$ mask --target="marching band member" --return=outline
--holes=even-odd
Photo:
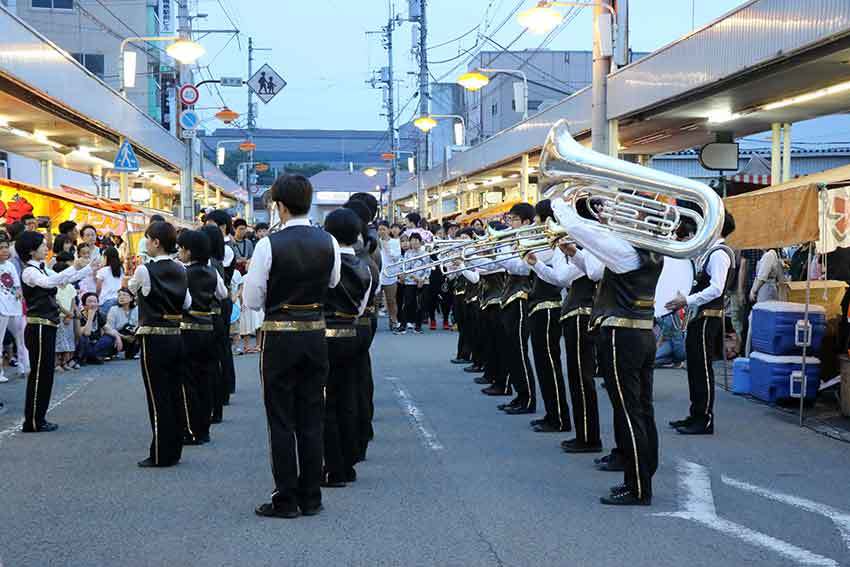
[[[20,234],[15,243],[15,249],[24,267],[21,276],[23,298],[27,307],[24,339],[29,355],[29,369],[22,431],[27,433],[55,431],[58,426],[46,420],[54,379],[56,334],[59,323],[59,309],[56,297],[57,289],[66,284],[76,282],[90,276],[99,264],[98,256],[79,255],[73,265],[61,272],[48,275],[44,265],[48,250],[44,234],[33,231],[25,231]]]
[[[321,510],[322,450],[322,419],[323,391],[328,375],[328,354],[323,313],[328,290],[340,282],[340,253],[336,239],[319,228],[311,226],[307,215],[312,204],[313,188],[305,176],[287,175],[278,179],[271,188],[271,197],[284,227],[258,243],[246,277],[243,298],[248,309],[264,309],[265,316],[261,362],[261,378],[268,423],[272,470],[276,484],[270,501],[255,508],[258,515],[267,517],[294,518],[300,515],[315,515]]]
[[[236,385],[235,371],[229,331],[230,321],[234,305],[231,295],[229,295],[221,301],[221,317],[226,322],[228,329],[226,336],[220,339],[219,345],[222,369],[222,377],[225,389],[224,405],[229,405],[229,399],[231,394],[235,393]],[[233,230],[232,217],[225,210],[214,210],[206,215],[206,224],[217,226],[221,232],[225,242],[223,259],[220,260],[225,284],[229,290],[236,267],[234,248],[229,244]]]
[[[612,488],[611,493],[600,498],[601,503],[609,505],[650,505],[652,497],[652,478],[658,466],[658,437],[655,423],[652,393],[655,346],[653,330],[655,288],[663,266],[663,257],[656,253],[636,248],[622,238],[597,226],[592,226],[580,218],[576,210],[560,199],[552,205],[558,221],[576,242],[597,257],[605,266],[591,315],[591,326],[600,328],[600,347],[607,387],[616,416],[615,428],[620,427],[625,461],[623,484]]]
[[[227,400],[229,388],[225,378],[228,361],[228,354],[231,348],[229,335],[230,319],[224,315],[222,305],[230,296],[230,287],[226,283],[226,273],[223,263],[225,256],[226,247],[222,233],[218,227],[213,225],[206,225],[200,229],[207,237],[210,243],[210,266],[214,268],[225,284],[225,288],[228,292],[223,299],[213,298],[211,305],[213,328],[212,343],[207,346],[210,358],[214,361],[210,378],[211,386],[211,409],[210,424],[217,424],[223,422],[223,407]]]
[[[720,239],[714,245],[700,260],[699,269],[693,288],[687,297],[680,295],[666,304],[665,308],[672,311],[685,307],[697,311],[688,324],[686,332],[686,350],[688,379],[691,405],[689,417],[669,423],[681,434],[697,435],[714,434],[714,417],[713,413],[715,382],[713,366],[714,354],[723,350],[722,341],[723,318],[725,314],[725,294],[732,284],[734,277],[734,252],[725,244],[725,240],[735,229],[734,217],[726,211]]]
[[[508,339],[501,318],[501,300],[506,281],[506,274],[503,268],[490,266],[474,267],[477,262],[471,261],[469,270],[463,273],[471,282],[479,285],[480,325],[482,336],[484,367],[484,376],[476,380],[477,383],[487,383],[491,385],[481,390],[483,394],[490,396],[510,396],[513,391],[509,381],[506,344]],[[492,227],[498,230],[505,227],[495,223]]]
[[[137,267],[128,284],[130,291],[136,295],[139,306],[139,327],[136,334],[141,339],[141,368],[146,390],[149,414],[153,436],[149,456],[138,463],[140,467],[169,467],[177,464],[181,458],[183,442],[183,429],[181,420],[183,352],[180,327],[183,312],[191,307],[192,299],[188,290],[186,270],[170,257],[176,252],[176,232],[174,226],[166,222],[155,222],[148,227],[145,234],[150,262]]]

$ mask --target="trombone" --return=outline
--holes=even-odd
[[[382,273],[387,278],[402,277],[409,274],[438,267],[442,262],[446,261],[446,255],[467,245],[470,241],[462,239],[447,239],[443,240],[438,240],[425,245],[425,252],[412,256],[404,257],[399,261],[383,266]],[[432,260],[424,264],[419,263],[426,258],[431,258]]]

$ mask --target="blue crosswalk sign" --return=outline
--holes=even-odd
[[[135,172],[139,170],[139,162],[129,141],[125,140],[120,147],[116,156],[113,169],[114,171],[123,172]]]

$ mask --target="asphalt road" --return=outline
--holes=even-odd
[[[163,470],[139,469],[135,462],[145,456],[150,435],[138,362],[119,362],[58,377],[50,419],[61,425],[56,433],[32,435],[17,434],[24,380],[0,385],[0,396],[10,408],[0,418],[0,566],[200,565],[375,566],[585,566],[850,565],[850,446],[797,427],[790,416],[719,391],[715,437],[681,437],[660,425],[686,411],[687,395],[684,371],[656,372],[656,408],[661,434],[661,466],[654,483],[654,506],[624,509],[601,507],[597,498],[622,479],[616,474],[593,471],[592,456],[566,456],[557,447],[565,435],[533,433],[527,416],[506,416],[494,409],[498,399],[483,397],[469,375],[448,363],[456,335],[426,332],[423,336],[380,334],[373,349],[376,389],[376,438],[353,486],[324,491],[325,512],[315,517],[287,521],[255,517],[253,507],[267,498],[272,486],[256,356],[237,358],[238,391],[208,446],[186,448],[180,466]],[[601,391],[604,440],[611,440],[610,409]]]

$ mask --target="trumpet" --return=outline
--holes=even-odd
[[[404,257],[399,261],[389,264],[383,267],[382,272],[384,276],[389,278],[405,276],[415,272],[435,268],[447,259],[446,255],[460,249],[471,241],[460,239],[446,239],[435,241],[424,246],[425,252],[412,256]],[[420,262],[426,258],[431,258],[432,260],[424,264]]]
[[[579,199],[588,199],[591,205],[601,205],[599,212],[591,210],[600,222],[595,224],[628,241],[634,246],[676,258],[692,258],[701,255],[720,235],[724,217],[724,208],[721,198],[705,184],[598,153],[577,143],[570,134],[566,120],[560,120],[550,130],[543,148],[540,161],[541,189],[546,199],[562,198],[574,207]],[[696,233],[686,240],[677,240],[676,230],[683,218],[691,218],[696,224]],[[688,202],[691,206],[674,205],[678,200]]]

